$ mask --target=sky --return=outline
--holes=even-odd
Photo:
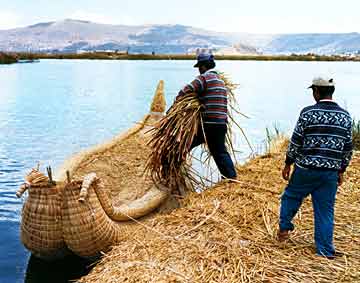
[[[109,24],[141,25],[146,24],[182,24],[216,31],[233,32],[263,33],[267,34],[276,33],[325,33],[360,32],[360,20],[358,14],[360,10],[360,0],[354,0],[249,0],[155,0],[59,0],[0,0],[0,29],[8,29],[25,26],[41,22],[54,21],[71,18]]]

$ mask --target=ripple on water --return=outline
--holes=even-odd
[[[18,161],[11,158],[6,158],[5,154],[2,151],[0,162],[0,221],[11,222],[19,222],[20,217],[21,213],[21,209],[23,201],[19,200],[15,195],[16,192],[21,183],[23,183],[24,167],[22,163]]]

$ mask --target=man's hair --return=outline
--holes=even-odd
[[[201,62],[201,66],[202,65],[208,69],[210,69],[215,68],[216,64],[215,65],[215,61],[211,60],[209,61],[207,61]]]
[[[319,95],[321,100],[322,99],[323,99],[327,97],[332,97],[333,94],[335,90],[335,87],[333,86],[314,86],[314,88],[318,89]]]

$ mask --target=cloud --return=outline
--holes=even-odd
[[[20,17],[19,15],[9,11],[0,11],[0,29],[9,29],[14,28],[20,26]]]
[[[70,15],[69,18],[79,20],[89,21],[97,23],[110,24],[117,24],[132,25],[136,24],[136,23],[133,17],[124,16],[120,16],[116,18],[112,17],[111,16],[102,14],[83,11],[76,11],[76,12]]]
[[[280,17],[273,15],[260,16],[256,15],[254,16],[243,16],[235,18],[228,17],[226,21],[225,20],[215,24],[209,23],[206,27],[211,30],[237,32],[262,33],[270,34],[273,33],[342,33],[360,31],[360,23],[357,17],[346,16],[339,16],[335,21],[332,17],[322,16],[303,15],[287,16],[282,16]]]

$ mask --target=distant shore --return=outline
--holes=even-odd
[[[28,53],[9,53],[6,55],[22,60],[47,59],[81,59],[104,60],[195,60],[196,56],[193,54],[141,54],[130,54],[110,52],[91,52],[78,54],[74,53],[62,54]],[[353,56],[327,55],[318,55],[314,54],[300,55],[293,54],[291,55],[215,55],[216,60],[233,60],[246,61],[250,60],[263,61],[355,61],[360,62],[360,56]]]
[[[0,52],[0,64],[9,64],[16,63],[18,61],[16,57],[13,55],[2,52]]]

